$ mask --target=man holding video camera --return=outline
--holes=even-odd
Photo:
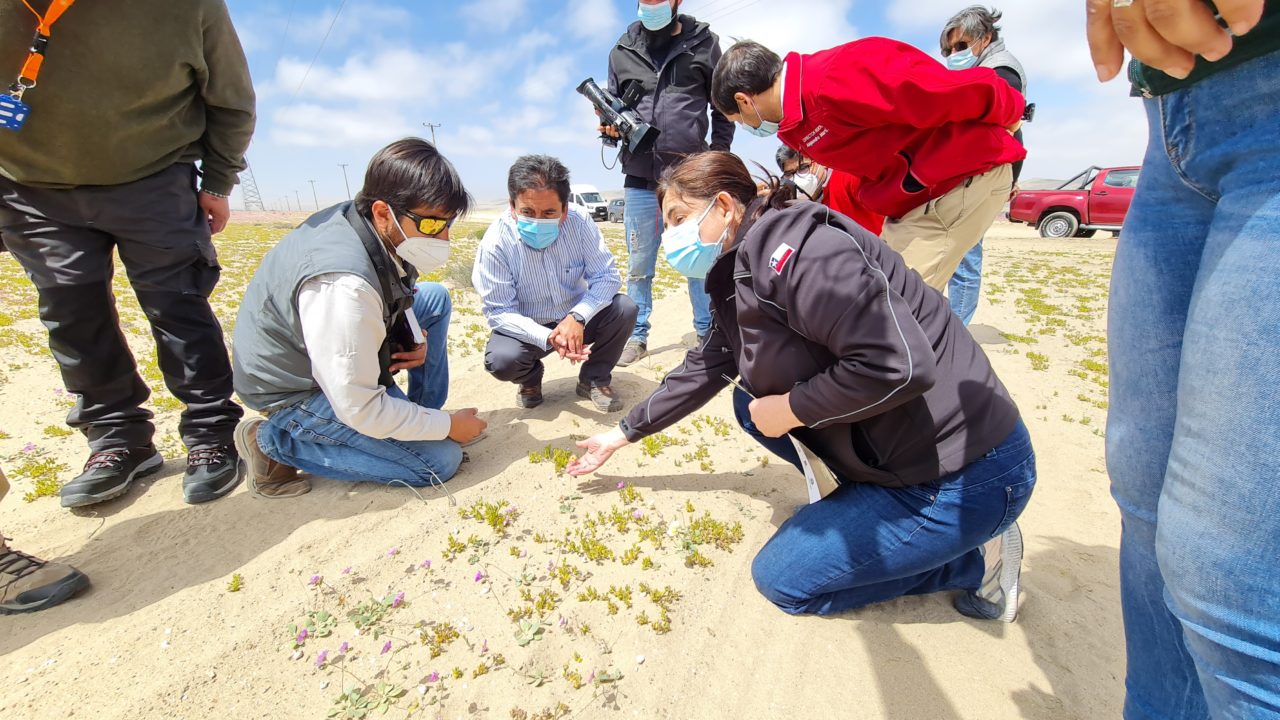
[[[643,119],[661,132],[648,152],[621,152],[625,193],[624,224],[629,255],[627,293],[639,307],[635,329],[618,364],[623,367],[645,357],[653,303],[652,287],[663,226],[656,194],[657,182],[665,168],[687,155],[712,150],[728,150],[733,137],[734,125],[713,108],[708,119],[713,72],[721,56],[718,37],[702,22],[678,13],[680,0],[638,0],[637,17],[610,53],[608,90],[620,97],[639,95],[634,108]],[[699,342],[708,333],[711,322],[709,302],[702,280],[690,278],[687,283]],[[620,136],[614,127],[602,125],[600,131],[613,137]],[[710,125],[711,144],[705,140]]]

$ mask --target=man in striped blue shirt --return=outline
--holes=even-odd
[[[471,281],[483,300],[483,312],[493,332],[486,348],[484,368],[499,380],[520,385],[516,403],[526,409],[542,404],[543,358],[553,353],[574,364],[583,363],[576,392],[604,412],[621,411],[623,404],[611,388],[611,374],[634,327],[638,307],[627,295],[618,293],[622,283],[615,262],[594,222],[579,212],[569,210],[570,181],[568,169],[557,159],[543,154],[519,157],[508,173],[509,211],[488,227],[477,253]]]

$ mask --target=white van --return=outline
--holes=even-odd
[[[586,208],[589,215],[593,220],[603,221],[608,219],[608,204],[597,189],[591,185],[576,185],[571,185],[570,203],[578,204]]]

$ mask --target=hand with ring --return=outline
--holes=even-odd
[[[1222,59],[1231,51],[1234,36],[1244,35],[1255,27],[1262,17],[1265,0],[1217,0],[1216,5],[1221,17],[1230,28],[1230,33],[1219,25],[1209,5],[1203,0],[1087,0],[1087,34],[1092,57],[1099,80],[1104,82],[1115,77],[1124,66],[1125,48],[1139,61],[1179,79],[1187,77],[1194,68],[1196,55],[1212,62]]]

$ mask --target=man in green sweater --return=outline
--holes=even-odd
[[[17,79],[0,98],[0,237],[38,289],[40,316],[67,389],[79,397],[66,422],[86,435],[91,453],[82,473],[61,489],[63,507],[91,505],[125,493],[133,479],[157,471],[164,461],[153,445],[152,413],[142,407],[150,392],[140,377],[119,326],[112,292],[113,252],[118,251],[132,288],[152,327],[166,387],[186,405],[179,428],[189,453],[183,488],[187,503],[211,501],[232,491],[244,473],[231,438],[242,411],[232,400],[232,375],[222,330],[207,300],[221,273],[210,235],[221,231],[229,218],[228,195],[236,182],[255,124],[255,98],[245,56],[223,0],[132,0],[124,4],[67,0],[0,0],[0,75]]]

